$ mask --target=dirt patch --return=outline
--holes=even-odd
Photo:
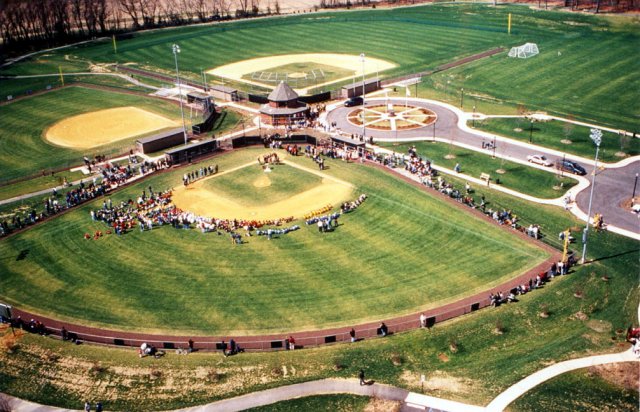
[[[351,197],[353,186],[345,182],[337,180],[311,169],[301,168],[311,173],[318,174],[323,177],[320,185],[281,201],[254,207],[250,207],[238,204],[235,200],[203,187],[203,183],[208,179],[215,178],[222,174],[215,175],[198,181],[186,187],[182,186],[177,187],[173,193],[173,201],[175,205],[183,210],[187,210],[201,216],[214,216],[221,219],[238,219],[261,220],[285,218],[291,216],[299,218],[327,204],[337,205]],[[266,184],[265,179],[261,177],[253,185]],[[256,167],[254,162],[243,167]],[[302,168],[296,165],[291,166]]]
[[[369,402],[362,411],[367,412],[399,412],[401,409],[402,403],[398,401],[394,401],[376,398],[371,398]]]
[[[599,333],[603,333],[611,331],[612,327],[611,323],[607,321],[599,320],[591,320],[587,322],[586,321],[586,326],[592,330]]]
[[[640,385],[640,369],[636,362],[623,362],[619,363],[594,366],[589,368],[589,372],[596,375],[609,382],[616,385],[621,386],[629,390],[637,390]]]
[[[474,389],[474,382],[470,379],[461,378],[452,376],[444,372],[436,371],[433,374],[427,375],[424,384],[425,391],[443,391],[463,394],[472,392]],[[421,387],[422,382],[420,381],[421,375],[415,372],[405,371],[401,374],[400,379],[410,386],[416,388]]]
[[[253,186],[257,188],[262,188],[271,186],[271,181],[267,175],[262,175],[264,176],[261,176],[253,182]]]
[[[289,73],[288,72],[287,77],[292,78],[306,78],[307,74],[303,72],[292,72],[294,73]]]
[[[45,138],[53,144],[65,147],[86,149],[96,147],[129,138],[153,132],[159,130],[179,126],[176,122],[164,117],[136,107],[128,106],[91,112],[63,119],[52,126],[45,132]]]
[[[439,360],[443,362],[447,362],[449,361],[449,357],[447,355],[443,353],[439,353],[438,356]]]
[[[628,156],[628,154],[624,152],[619,151],[615,153],[616,158],[617,157],[624,158]]]
[[[562,139],[560,142],[564,144],[568,145],[572,144],[572,141],[567,139]]]

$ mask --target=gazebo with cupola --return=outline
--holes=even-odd
[[[283,126],[290,125],[300,120],[306,119],[309,113],[309,108],[307,104],[298,100],[299,96],[288,84],[283,81],[268,95],[269,102],[261,106],[259,111],[262,123],[269,124],[275,126]]]

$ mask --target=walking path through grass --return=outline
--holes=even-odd
[[[366,128],[365,135],[373,137],[375,141],[393,143],[419,141],[435,141],[457,146],[487,155],[501,158],[513,162],[554,173],[554,169],[527,163],[527,156],[531,154],[543,154],[552,162],[565,158],[576,161],[583,165],[587,172],[587,176],[574,176],[580,183],[571,190],[571,197],[576,202],[570,209],[573,214],[583,220],[587,221],[588,191],[583,190],[590,186],[590,175],[594,169],[594,160],[574,155],[569,155],[557,150],[473,129],[468,124],[474,116],[454,106],[433,100],[413,98],[405,102],[411,105],[425,107],[437,114],[438,118],[436,125],[412,130],[393,132],[374,131]],[[594,195],[592,210],[605,214],[608,230],[629,237],[640,240],[637,217],[630,211],[620,206],[626,198],[630,198],[631,192],[626,190],[633,187],[634,178],[640,161],[640,156],[633,156],[613,164],[605,164],[598,162],[597,190]],[[363,128],[349,123],[347,117],[352,108],[344,108],[339,103],[328,106],[326,116],[320,118],[328,124],[337,123],[337,133],[362,135]],[[552,200],[538,198],[507,189],[499,185],[490,184],[490,187],[536,203],[564,206],[563,196]],[[444,172],[455,174],[476,184],[486,185],[486,182],[445,169],[438,169]],[[370,98],[367,104],[378,104],[388,99]],[[587,127],[599,128],[599,125],[583,123]],[[485,147],[487,142],[492,143],[495,149]],[[461,165],[464,171],[465,165],[461,160]],[[403,105],[406,99],[399,99]],[[476,117],[485,115],[475,113]],[[605,166],[601,171],[600,166]]]
[[[100,76],[107,76],[118,77],[137,86],[144,87],[153,90],[160,90],[160,88],[142,82],[130,76],[125,74],[115,73],[107,73],[85,72],[76,72],[74,73],[63,73],[63,76],[91,76],[95,75]],[[12,79],[38,78],[45,77],[52,77],[56,78],[61,76],[58,72],[54,74],[45,74],[29,75],[7,76],[0,76],[0,78],[9,80]]]
[[[360,385],[359,381],[354,379],[324,379],[285,386],[253,393],[204,405],[176,410],[175,412],[227,412],[244,410],[296,398],[322,394],[342,394],[347,393],[403,402],[403,410],[427,410],[454,412],[496,412],[504,410],[507,406],[533,388],[559,375],[578,369],[599,365],[623,362],[640,362],[631,348],[624,352],[580,358],[558,363],[536,372],[512,386],[498,396],[485,407],[453,401],[417,393],[389,385],[378,384],[370,380],[367,385]],[[5,395],[10,402],[13,412],[60,412],[73,410],[41,405]]]

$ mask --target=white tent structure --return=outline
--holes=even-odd
[[[512,47],[508,54],[509,57],[526,58],[532,57],[539,54],[539,49],[535,43],[527,43],[521,46]]]

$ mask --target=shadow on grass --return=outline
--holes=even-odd
[[[640,249],[634,249],[615,254],[609,256],[599,257],[597,258],[592,260],[592,262],[597,262],[622,256],[632,253],[640,253]]]

